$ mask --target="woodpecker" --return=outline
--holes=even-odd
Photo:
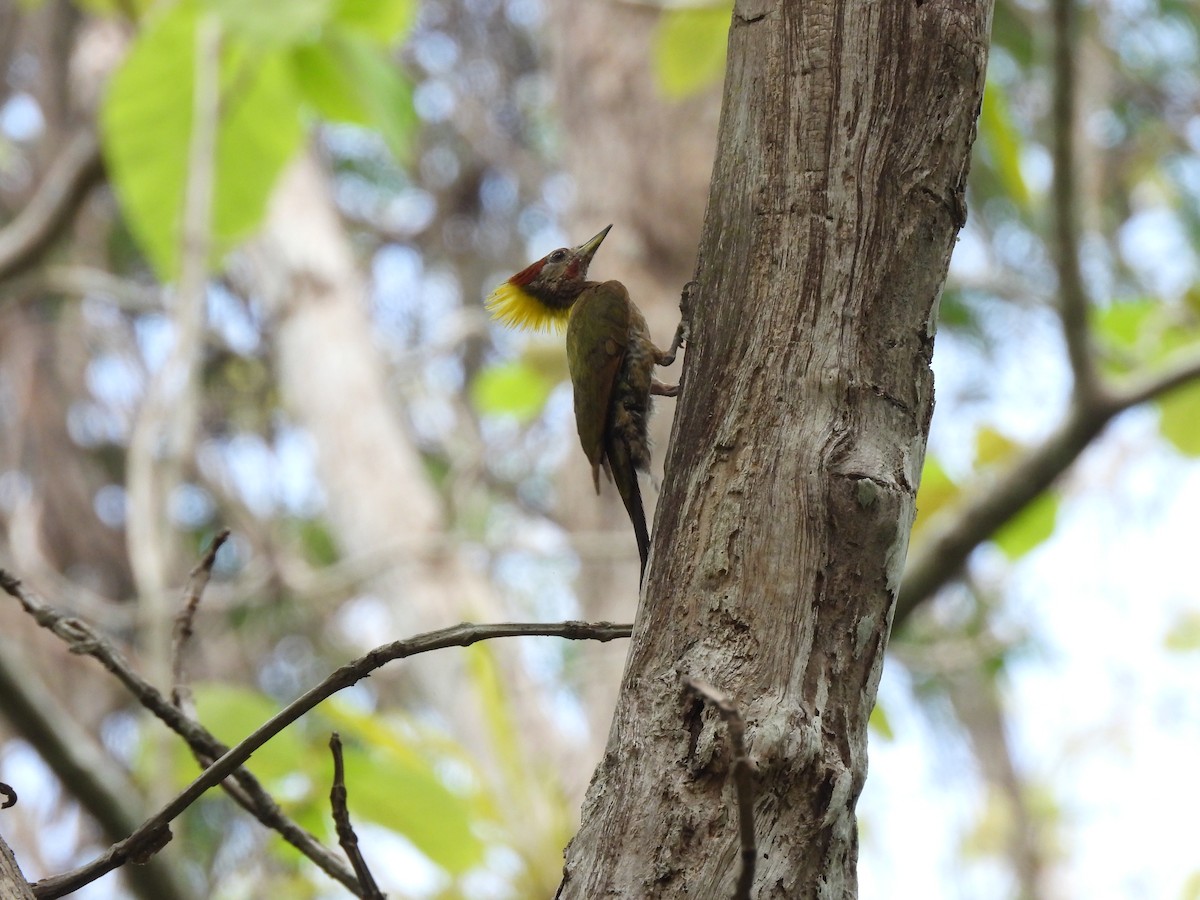
[[[514,275],[492,292],[485,303],[494,318],[509,326],[537,331],[566,329],[566,346],[578,435],[592,469],[594,486],[599,494],[599,473],[602,466],[616,486],[634,528],[643,578],[649,554],[649,538],[636,472],[649,472],[650,462],[648,427],[652,394],[676,397],[679,385],[665,385],[652,377],[653,367],[670,365],[687,336],[685,315],[667,352],[659,349],[652,341],[645,318],[620,281],[587,281],[588,266],[612,225],[576,248],[559,248]],[[693,284],[684,289],[685,307]]]

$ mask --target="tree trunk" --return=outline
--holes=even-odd
[[[0,838],[0,900],[32,900],[33,893],[23,876],[14,856],[8,845]]]
[[[728,897],[737,879],[739,850],[725,726],[681,688],[681,676],[701,677],[734,696],[747,723],[746,744],[755,765],[756,897],[855,897],[857,830],[854,807],[866,774],[866,736],[905,555],[932,407],[933,324],[954,238],[965,217],[966,166],[983,89],[991,0],[880,2],[869,0],[738,0],[731,27],[723,113],[699,267],[700,288],[654,538],[655,550],[606,753],[589,791],[581,829],[569,848],[560,897]]]

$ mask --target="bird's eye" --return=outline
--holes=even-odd
[[[548,260],[553,263],[561,262],[566,259],[568,255],[568,251],[564,248],[560,248],[549,255]]]

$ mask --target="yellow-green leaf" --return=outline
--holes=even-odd
[[[279,705],[259,692],[231,685],[208,683],[194,686],[194,698],[199,721],[220,740],[231,746],[245,738],[279,711]],[[288,728],[276,735],[254,754],[246,766],[269,787],[296,773],[297,761],[304,756],[304,742],[295,728]],[[196,776],[196,764],[187,748],[180,743],[176,747],[176,777],[181,787]]]
[[[350,811],[355,820],[373,822],[403,835],[433,862],[456,876],[483,863],[485,846],[473,830],[474,810],[471,800],[448,789],[429,760],[393,752],[388,746],[353,740],[344,731],[346,776]]]
[[[871,730],[881,738],[889,742],[894,740],[895,736],[890,720],[882,704],[883,703],[877,702],[869,717],[868,725]]]
[[[985,151],[987,160],[998,177],[1010,199],[1022,209],[1029,208],[1029,193],[1021,168],[1020,159],[1023,139],[1013,120],[1008,103],[1007,93],[1002,85],[989,79],[986,86],[980,118],[979,140]]]
[[[113,77],[101,113],[105,155],[112,181],[133,235],[160,275],[167,281],[178,273],[180,233],[192,123],[197,14],[194,5],[186,2],[170,7],[143,30],[124,64]],[[218,260],[259,225],[275,180],[298,147],[302,136],[298,101],[285,57],[278,52],[256,52],[227,34],[223,40],[220,67],[221,98],[213,179],[213,262]]]
[[[416,0],[338,0],[333,16],[337,24],[384,45],[392,44],[409,29],[415,20]]]
[[[983,426],[976,432],[975,447],[975,464],[977,468],[984,468],[1006,461],[1014,455],[1021,445],[997,430],[989,426]]]
[[[303,45],[292,50],[290,63],[296,85],[304,98],[320,115],[328,119],[373,127],[378,130],[397,159],[407,158],[416,124],[410,85],[384,51],[367,39],[345,32],[329,34],[319,43]]]
[[[315,36],[330,17],[333,0],[245,0],[202,0],[202,8],[214,12],[231,32],[257,44],[279,46],[290,45],[309,36]]]
[[[1169,629],[1163,643],[1167,649],[1176,652],[1188,652],[1200,650],[1200,613],[1192,611],[1179,616]]]
[[[1056,524],[1059,501],[1057,495],[1051,491],[1045,491],[1032,501],[994,535],[992,540],[1005,554],[1012,561],[1019,559],[1050,537],[1053,533]]]
[[[1191,384],[1164,395],[1156,401],[1160,414],[1160,433],[1180,452],[1188,456],[1200,456],[1200,384]]]
[[[540,372],[521,361],[517,361],[484,368],[477,376],[471,386],[471,397],[477,409],[484,414],[510,416],[522,422],[529,421],[540,413],[549,395],[552,385]]]
[[[912,530],[912,535],[916,536],[939,511],[953,503],[961,493],[959,485],[953,481],[937,459],[931,455],[926,456],[916,501],[917,513]]]
[[[730,5],[720,4],[708,7],[673,9],[664,11],[659,22],[653,53],[655,70],[660,88],[668,97],[681,98],[699,91],[720,79],[724,69],[731,13]]]

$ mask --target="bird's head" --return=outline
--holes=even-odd
[[[609,225],[588,241],[575,248],[559,248],[519,272],[492,291],[485,304],[494,318],[511,327],[533,330],[561,330],[568,320],[572,306],[586,285],[588,268],[592,258],[612,226]]]

